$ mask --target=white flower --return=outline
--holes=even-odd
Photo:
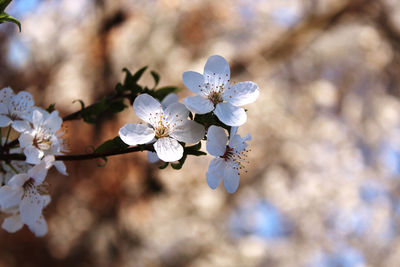
[[[61,139],[62,132],[60,130],[62,124],[62,120],[59,116],[57,110],[50,113],[42,109],[37,108],[33,110],[32,121],[28,128],[24,129],[19,138],[20,147],[24,149],[24,153],[26,157],[26,162],[33,164],[39,164],[44,155],[60,155],[65,151],[63,139]],[[53,164],[61,174],[67,175],[65,164],[61,161],[57,161]]]
[[[3,220],[2,227],[3,229],[10,233],[15,233],[23,227],[24,223],[21,218],[18,206],[13,207],[7,210],[3,210],[3,212],[10,215]],[[27,225],[31,231],[35,234],[36,237],[40,237],[44,236],[47,232],[47,224],[42,214],[41,214],[39,218],[28,224]],[[43,203],[43,207],[45,207],[50,203],[51,199],[49,195],[40,195],[41,203]]]
[[[215,126],[210,126],[208,130],[206,148],[210,154],[216,157],[211,162],[208,171],[206,175],[208,184],[214,190],[220,183],[223,179],[225,187],[229,193],[234,193],[238,188],[240,177],[240,171],[243,170],[243,164],[246,159],[247,148],[248,144],[245,142],[252,139],[250,135],[248,135],[243,138],[236,134],[237,127],[232,127],[231,129],[229,143],[228,142],[228,138],[223,128]]]
[[[42,210],[49,202],[47,198],[41,195],[45,189],[44,190],[43,182],[47,174],[47,170],[51,167],[54,160],[54,156],[46,156],[41,162],[40,164],[33,167],[26,173],[17,174],[12,177],[6,185],[0,188],[0,206],[2,211],[12,213],[10,220],[15,221],[15,223],[18,218],[14,216],[19,212],[20,220],[31,228],[35,228],[38,223],[42,225]],[[8,222],[5,227],[10,230],[12,230],[10,225],[7,228]]]
[[[3,172],[2,175],[2,179],[0,179],[2,182],[0,185],[7,184],[8,182],[15,174],[20,173],[25,173],[33,166],[25,161],[11,161],[7,162],[1,161],[0,164],[0,168]],[[13,153],[20,154],[22,153],[22,149],[18,147],[14,148],[11,148],[9,152],[13,154]],[[3,142],[4,144],[4,139]]]
[[[21,132],[26,126],[32,115],[32,110],[34,105],[34,101],[31,94],[25,91],[19,92],[16,96],[11,88],[3,88],[0,92],[0,127],[5,127],[11,125],[16,131]]]
[[[184,99],[184,103],[189,110],[198,114],[204,114],[213,111],[220,121],[229,126],[240,126],[246,122],[247,116],[244,110],[240,106],[252,103],[256,100],[259,95],[259,87],[254,83],[249,81],[230,84],[230,69],[226,60],[222,56],[215,55],[208,58],[204,68],[204,74],[190,71],[183,73],[183,82],[188,89],[197,94],[197,96],[188,97]]]
[[[164,109],[171,104],[176,103],[178,103],[178,96],[174,93],[170,93],[161,101],[161,105],[163,109]],[[156,153],[154,152],[148,151],[147,153],[148,159],[150,163],[154,163],[160,160]]]
[[[133,104],[134,110],[138,117],[148,123],[149,125],[136,124],[132,123],[124,125],[119,132],[119,136],[126,144],[131,145],[146,144],[157,140],[153,145],[158,157],[163,161],[170,162],[181,159],[183,155],[183,147],[178,141],[186,143],[198,143],[204,136],[205,131],[202,125],[194,121],[187,119],[189,112],[183,104],[179,103],[174,103],[163,109],[161,104],[154,98],[147,94],[138,95]]]

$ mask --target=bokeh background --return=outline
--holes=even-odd
[[[50,233],[38,240],[26,227],[15,235],[0,231],[0,266],[192,266],[293,266],[322,267],[400,266],[400,2],[396,0],[233,0],[208,1],[192,0],[14,0],[6,11],[22,21],[22,32],[13,24],[5,23],[0,26],[0,88],[7,86],[32,93],[37,104],[46,107],[53,102],[63,116],[81,107],[71,101],[82,98],[88,105],[111,93],[116,83],[123,79],[122,67],[135,71],[145,65],[161,74],[161,85],[178,85],[181,89],[180,98],[191,95],[181,82],[182,72],[189,70],[201,72],[208,57],[215,54],[225,56],[232,68],[232,81],[252,80],[260,86],[261,94],[256,103],[248,106],[248,122],[238,130],[240,134],[252,133],[247,174],[242,175],[239,190],[231,196],[221,186],[213,191],[207,186],[205,175],[211,157],[190,157],[181,171],[161,170],[148,163],[144,152],[110,158],[106,167],[97,167],[102,161],[66,162],[70,176],[65,177],[52,170],[47,178],[52,201],[45,211]],[[115,116],[106,116],[95,126],[78,121],[65,123],[66,136],[71,152],[82,153],[117,135],[119,129],[124,123],[138,121],[131,108]],[[152,86],[152,78],[148,73],[140,82]]]

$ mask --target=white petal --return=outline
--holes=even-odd
[[[202,90],[204,86],[204,76],[201,74],[196,72],[190,71],[183,73],[182,77],[184,85],[190,90],[198,95],[203,96],[205,96],[204,92]]]
[[[0,115],[0,127],[4,127],[9,126],[12,122],[12,121],[9,117],[4,115]]]
[[[209,99],[199,96],[190,96],[192,97],[188,97],[183,100],[186,107],[191,111],[198,114],[205,114],[212,111],[214,109],[214,105],[213,104]]]
[[[207,181],[208,184],[210,188],[215,189],[220,183],[221,182],[225,167],[225,163],[224,159],[220,158],[214,158],[210,163],[209,168],[206,175]]]
[[[47,112],[39,108],[35,108],[33,111],[32,120],[32,122],[35,128],[37,128],[43,124],[45,115],[46,115],[45,112]]]
[[[169,124],[174,125],[180,125],[185,123],[183,122],[187,121],[187,119],[189,114],[189,110],[181,103],[173,103],[166,108],[164,112],[165,116],[165,119]]]
[[[146,125],[130,123],[123,126],[119,131],[119,135],[123,142],[124,142],[129,145],[132,145],[145,144],[153,140],[154,136],[155,136],[154,131],[154,130],[150,128]]]
[[[42,151],[31,145],[32,146],[29,146],[24,149],[24,153],[26,157],[26,162],[32,164],[40,164],[40,160],[43,156],[44,155],[43,151]]]
[[[154,163],[159,161],[160,160],[158,156],[156,155],[158,154],[154,152],[148,151],[147,156],[148,156],[148,160],[150,163]]]
[[[16,189],[22,187],[26,181],[30,178],[28,174],[24,173],[20,173],[22,174],[17,174],[12,177],[8,182],[7,184],[13,188],[14,189]]]
[[[207,75],[214,75],[214,74],[223,78],[224,79],[229,80],[230,78],[230,70],[228,62],[222,57],[218,55],[214,55],[210,57],[209,57],[205,65],[204,70],[204,74]]]
[[[55,159],[53,155],[48,155],[41,160],[40,164],[36,165],[28,170],[28,174],[30,178],[31,176],[35,181],[35,185],[40,185],[44,180],[47,174],[48,169],[51,167]]]
[[[8,88],[2,88],[4,89],[0,90],[0,114],[8,114],[8,107],[11,97],[14,95],[13,90],[7,87]],[[1,127],[3,127],[2,125]]]
[[[167,137],[163,138],[161,138],[157,140],[158,141],[154,144],[154,148],[156,152],[158,157],[162,160],[166,162],[171,162],[176,161],[182,158],[183,154],[183,147],[179,144],[177,140]]]
[[[59,117],[58,112],[59,111],[53,111],[46,119],[44,123],[43,124],[43,128],[44,128],[48,129],[51,133],[55,133],[56,132],[61,128],[62,122],[62,118]]]
[[[244,137],[243,138],[238,135],[231,136],[229,143],[229,146],[233,148],[235,148],[236,153],[239,153],[243,151],[247,148],[248,144],[247,145],[246,141],[251,140],[251,135],[249,134]]]
[[[32,95],[25,91],[21,91],[23,92],[20,92],[16,95],[12,97],[9,103],[9,110],[11,114],[17,116],[17,117],[22,119],[26,118],[30,118],[31,116],[32,109],[34,105],[34,101]]]
[[[57,171],[66,176],[68,176],[68,174],[66,170],[66,167],[63,161],[54,161],[53,165],[56,167]]]
[[[24,196],[21,202],[19,207],[21,219],[25,224],[30,225],[34,224],[36,220],[38,220],[42,214],[42,210],[44,206],[44,201],[35,188],[31,188],[30,190],[26,191]]]
[[[239,185],[240,175],[239,177],[238,170],[234,169],[233,168],[233,167],[228,165],[224,170],[223,178],[224,184],[225,187],[228,192],[232,194],[233,193],[236,191]]]
[[[171,104],[179,102],[178,101],[178,97],[175,93],[171,93],[169,94],[162,100],[161,104],[164,109]]]
[[[237,132],[239,127],[235,126],[232,126],[230,130],[230,137],[234,136],[234,134],[235,136]]]
[[[27,225],[31,231],[35,234],[36,237],[42,237],[47,234],[48,229],[47,228],[47,224],[42,214],[36,221],[31,224],[29,224]]]
[[[134,110],[137,116],[141,119],[151,124],[155,123],[154,122],[154,117],[157,117],[156,113],[157,114],[161,114],[162,110],[162,107],[160,103],[155,99],[151,96],[147,94],[142,94],[138,96],[137,96],[133,104]]]
[[[6,185],[0,188],[0,205],[2,209],[8,209],[14,206],[18,206],[21,201],[23,193],[23,189],[20,187],[15,189],[10,186]]]
[[[31,128],[29,122],[25,120],[16,120],[14,121],[13,121],[11,125],[12,125],[13,129],[20,133],[26,131],[30,130]]]
[[[15,214],[11,216],[6,218],[3,222],[2,227],[5,230],[10,233],[14,233],[21,229],[23,227],[23,223],[19,215],[20,214]]]
[[[232,104],[225,102],[227,103],[221,103],[217,104],[216,108],[213,113],[217,116],[220,121],[227,125],[232,126],[239,126],[243,125],[246,121],[247,117],[246,113],[243,108],[237,107],[232,105]]]
[[[51,198],[50,195],[41,195],[43,204],[43,207],[45,207],[51,202]]]
[[[207,137],[206,148],[208,153],[214,156],[218,157],[223,155],[226,151],[226,147],[228,139],[224,129],[221,127],[216,126],[212,125],[213,126],[210,126],[207,133]]]
[[[170,136],[182,142],[191,144],[199,142],[204,136],[205,135],[205,131],[204,126],[194,121],[190,120],[186,120],[184,124],[174,128],[173,132],[169,134],[171,135]]]
[[[253,82],[247,81],[249,82],[241,82],[227,88],[225,91],[223,96],[224,100],[229,102],[235,106],[240,106],[252,103],[258,98],[259,94],[259,89],[257,85]]]
[[[24,148],[25,147],[31,146],[33,143],[34,136],[30,134],[26,133],[22,133],[19,137],[18,139],[19,141],[20,147]]]

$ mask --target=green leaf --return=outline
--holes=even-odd
[[[177,93],[179,90],[179,88],[172,86],[165,86],[167,87],[163,87],[155,91],[153,94],[154,97],[161,101],[169,94],[172,93]]]
[[[187,155],[200,156],[206,155],[208,154],[202,151],[189,151],[188,150]]]
[[[187,155],[185,152],[183,156],[178,162],[179,163],[171,163],[171,167],[176,170],[177,170],[181,169],[185,161],[186,161]]]
[[[221,122],[213,112],[208,112],[210,113],[202,114],[196,114],[193,120],[203,125],[207,129],[212,125],[220,126],[221,127],[225,129],[229,132],[231,127]]]
[[[153,71],[151,71],[151,74],[155,82],[154,88],[156,88],[160,80],[160,76],[157,72]]]
[[[7,6],[10,4],[11,0],[0,0],[0,13],[3,13]]]
[[[196,143],[198,144],[188,147],[184,148],[189,151],[197,151],[201,149],[201,142]]]
[[[20,21],[4,12],[3,10],[0,14],[0,24],[4,22],[11,22],[17,24],[18,27],[20,32],[21,32],[21,25]]]
[[[76,100],[72,102],[74,103],[78,101],[81,105],[81,110],[80,115],[85,122],[90,123],[96,123],[97,120],[99,116],[106,112],[111,113],[116,113],[120,112],[126,108],[127,106],[123,103],[123,99],[115,100],[110,100],[104,97],[103,99],[102,99],[98,102],[92,105],[85,108],[85,103],[81,100]]]
[[[115,88],[115,89],[117,92],[117,94],[122,94],[123,93],[125,88],[124,87],[121,83],[118,83]]]
[[[125,149],[129,146],[123,142],[120,138],[119,136],[118,136],[114,138],[106,141],[94,150],[95,153],[99,153],[114,152],[126,150]]]
[[[81,114],[82,117],[85,122],[91,123],[95,123],[97,119],[98,115],[106,111],[107,109],[107,105],[106,98],[101,99],[99,102],[84,109],[82,109]]]
[[[131,80],[135,82],[136,83],[141,77],[148,67],[146,66],[143,67],[136,72],[131,78]]]
[[[46,111],[50,113],[54,111],[55,109],[55,105],[57,104],[54,103],[52,104],[50,104],[46,110]]]
[[[161,169],[165,169],[169,164],[169,162],[163,162],[162,165],[161,165],[157,168]]]
[[[117,113],[122,111],[129,106],[126,106],[123,102],[123,100],[117,100],[119,101],[114,101],[109,104],[109,111],[113,113]]]
[[[123,70],[126,74],[123,85],[117,85],[116,89],[118,93],[122,93],[124,91],[131,91],[133,95],[134,95],[143,91],[142,87],[137,84],[138,81],[144,72],[147,68],[147,66],[144,67],[140,69],[133,75],[131,73],[128,69],[124,68]]]

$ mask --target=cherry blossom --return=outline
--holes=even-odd
[[[259,96],[259,87],[254,83],[249,81],[230,84],[230,69],[227,61],[221,56],[215,55],[208,58],[204,68],[204,74],[191,71],[183,72],[183,82],[188,89],[197,94],[197,96],[191,96],[184,99],[184,103],[189,110],[198,114],[205,114],[213,111],[220,121],[229,126],[240,126],[246,122],[247,116],[245,111],[241,106],[254,102]]]
[[[20,212],[18,206],[13,207],[6,210],[2,210],[2,212],[8,215],[4,220],[2,224],[3,229],[10,233],[14,233],[18,231],[23,227],[24,223],[21,218]],[[45,235],[48,231],[46,222],[42,214],[36,219],[31,222],[27,223],[28,228],[34,233],[36,237],[41,237]],[[50,195],[40,195],[40,200],[44,208],[50,203],[51,199]]]
[[[54,111],[51,113],[39,108],[33,109],[32,122],[21,134],[18,140],[22,149],[23,147],[26,158],[26,163],[39,164],[44,155],[59,155],[66,151],[63,139],[61,139],[62,132],[60,130],[62,123],[62,119],[58,116],[58,111]],[[61,174],[67,175],[65,165],[62,161],[58,161],[53,164]]]
[[[147,94],[142,94],[137,96],[133,104],[134,110],[138,117],[148,123],[148,125],[130,123],[123,126],[119,131],[119,136],[126,144],[131,145],[145,144],[155,142],[153,146],[159,158],[164,161],[169,162],[175,161],[181,159],[183,155],[183,146],[178,142],[191,143],[198,143],[204,136],[205,131],[202,125],[194,121],[187,119],[189,112],[183,104],[179,103],[174,103],[165,108],[154,98]]]
[[[34,101],[31,94],[27,92],[23,91],[15,95],[12,89],[8,88],[3,88],[0,92],[0,127],[5,127],[11,125],[16,131],[21,132],[26,126],[32,115],[32,110],[34,105]]]
[[[43,223],[42,210],[49,202],[49,198],[42,195],[46,191],[43,182],[47,174],[48,169],[54,164],[54,156],[50,155],[43,158],[39,164],[34,166],[25,173],[15,174],[8,182],[8,183],[0,188],[0,207],[3,212],[12,214],[3,224],[3,227],[11,231],[16,231],[21,224],[19,220],[24,224],[28,225],[33,232],[43,233]],[[10,225],[13,223],[15,224],[14,226]]]
[[[237,130],[237,126],[231,128],[229,141],[224,129],[217,126],[210,126],[208,130],[206,148],[209,154],[210,154],[216,157],[210,163],[208,171],[206,175],[208,184],[214,190],[220,183],[222,179],[226,190],[230,193],[234,193],[238,188],[240,177],[240,172],[245,169],[243,164],[246,162],[247,145],[246,141],[251,140],[251,136],[247,135],[243,138],[236,134]]]

